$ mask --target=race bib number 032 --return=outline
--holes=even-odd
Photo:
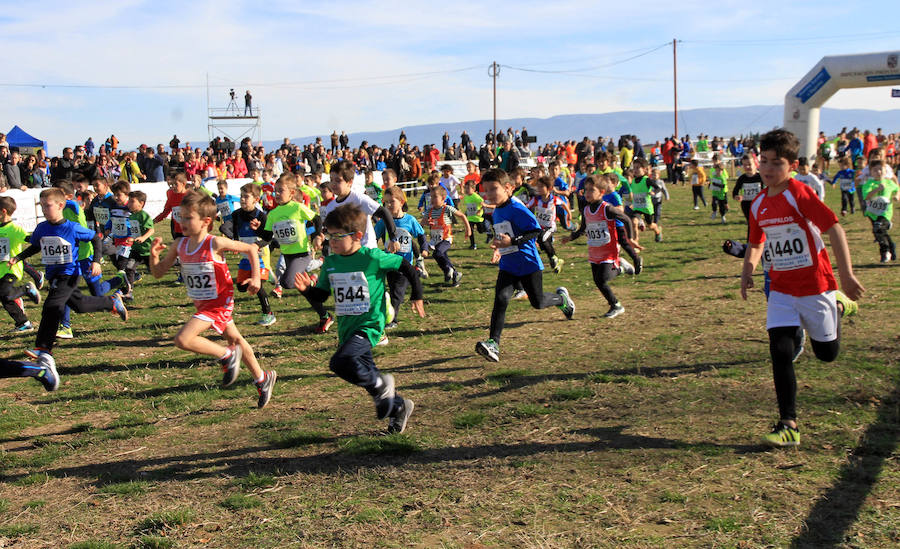
[[[213,262],[202,262],[200,263],[182,263],[182,273],[188,297],[195,300],[211,300],[216,298],[218,294]]]

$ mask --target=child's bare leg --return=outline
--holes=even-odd
[[[181,349],[213,357],[219,359],[226,354],[226,348],[213,342],[206,338],[200,335],[211,326],[211,322],[192,317],[182,328],[175,337],[174,344]]]
[[[227,326],[223,334],[230,346],[240,346],[242,350],[241,360],[244,365],[248,367],[252,376],[255,381],[262,380],[264,373],[256,358],[252,348],[239,332],[235,325],[232,321]]]

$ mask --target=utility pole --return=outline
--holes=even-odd
[[[493,78],[493,134],[496,140],[497,130],[497,104],[496,99],[497,95],[496,88],[496,83],[500,70],[500,65],[495,61],[490,65],[488,73]]]
[[[679,136],[678,127],[678,109],[677,86],[677,40],[673,38],[672,44],[673,46],[673,88],[674,110],[674,134],[677,140]]]

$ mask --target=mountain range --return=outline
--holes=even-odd
[[[536,136],[539,143],[573,139],[579,140],[585,136],[595,139],[600,136],[617,138],[621,134],[636,134],[646,145],[674,133],[672,111],[623,111],[603,114],[576,114],[560,115],[547,118],[517,118],[497,120],[497,128],[520,130],[526,126],[529,135]],[[768,131],[783,124],[783,105],[690,109],[680,111],[678,130],[681,135],[704,133],[710,136],[736,136]],[[420,145],[431,143],[440,146],[443,133],[448,131],[452,142],[458,142],[461,131],[466,130],[476,143],[482,143],[486,132],[493,126],[492,120],[472,120],[472,121],[415,125],[384,131],[366,131],[349,133],[351,147],[357,147],[363,140],[382,146],[397,143],[401,129],[405,132],[409,143]],[[900,109],[881,111],[861,109],[836,109],[822,108],[821,113],[821,130],[830,135],[837,133],[843,127],[875,130],[882,127],[886,133],[900,130]],[[319,136],[291,137],[292,143],[302,144],[313,142],[316,137],[321,137],[326,146],[330,146],[330,133]],[[283,140],[262,141],[267,150],[279,146]]]

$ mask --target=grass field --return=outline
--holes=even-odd
[[[557,309],[535,311],[519,300],[510,306],[499,365],[476,356],[473,344],[486,337],[496,275],[485,246],[471,252],[459,241],[451,255],[465,273],[460,289],[444,288],[440,276],[425,280],[427,319],[413,318],[405,306],[389,346],[375,350],[378,366],[396,377],[399,391],[417,404],[407,433],[383,437],[366,392],[333,376],[327,366],[337,335],[313,336],[314,314],[296,294],[272,302],[279,321],[268,329],[253,325],[259,314],[257,299],[239,294],[235,319],[266,367],[278,369],[279,381],[268,409],[256,410],[256,393],[245,374],[230,390],[219,389],[220,371],[208,360],[174,349],[170,339],[194,310],[171,274],[159,282],[146,277],[135,290],[138,300],[127,325],[107,314],[74,316],[75,340],[60,342],[55,354],[63,381],[58,393],[47,393],[31,379],[0,380],[0,545],[20,547],[719,547],[883,547],[900,545],[900,467],[898,463],[900,322],[898,264],[880,265],[868,221],[858,214],[844,220],[858,277],[867,288],[859,315],[843,323],[842,355],[832,364],[819,363],[808,351],[797,363],[802,447],[788,451],[763,449],[758,440],[777,418],[765,329],[765,299],[759,290],[746,303],[739,296],[740,261],[721,253],[724,238],[744,239],[746,229],[736,203],[725,226],[690,208],[690,189],[677,187],[664,207],[664,243],[644,232],[645,273],[612,282],[627,312],[613,321],[600,318],[607,306],[591,281],[584,240],[558,249],[566,263],[562,274],[545,273],[545,288],[567,285],[578,307],[569,323]],[[5,335],[0,347],[4,357],[20,357],[34,337]],[[835,209],[840,194],[830,188],[827,202]]]

